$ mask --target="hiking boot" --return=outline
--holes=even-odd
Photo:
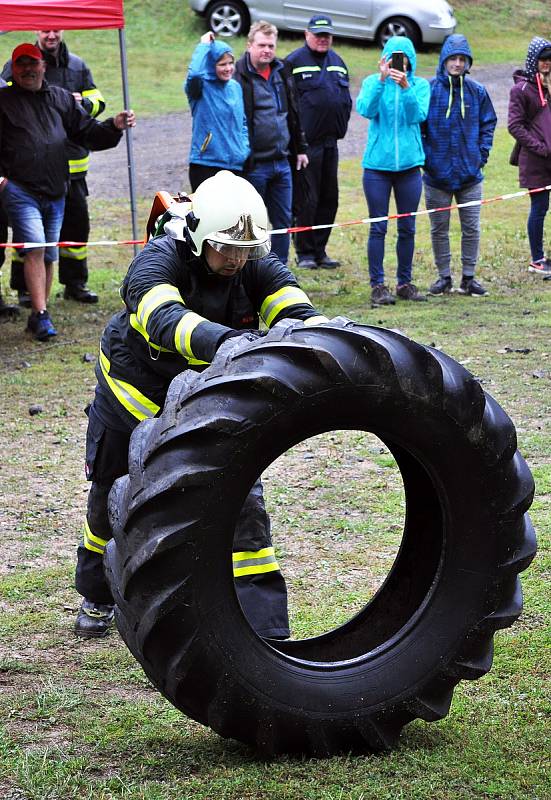
[[[317,269],[318,265],[316,261],[313,256],[306,256],[302,257],[297,257],[297,267],[303,269]]]
[[[317,266],[322,269],[334,269],[340,266],[342,264],[337,260],[333,259],[326,254],[324,256],[317,260]]]
[[[114,605],[110,604],[99,604],[89,600],[84,599],[79,610],[74,627],[74,631],[77,636],[84,638],[101,638],[107,636],[114,620]]]
[[[57,335],[57,331],[54,326],[47,311],[44,310],[40,312],[32,312],[28,319],[27,326],[27,330],[33,333],[34,338],[39,341],[44,342]]]
[[[436,296],[444,294],[449,294],[452,290],[452,278],[449,276],[440,276],[430,287],[428,293],[433,296]]]
[[[64,293],[64,299],[70,299],[87,304],[93,304],[98,302],[98,295],[92,291],[84,284],[69,284],[65,286]]]
[[[31,299],[29,293],[25,290],[19,290],[18,293],[18,305],[25,308],[31,308],[32,306]]]
[[[419,292],[418,288],[412,283],[405,283],[396,287],[396,295],[400,298],[405,300],[416,301],[426,301],[427,297]]]
[[[373,287],[371,293],[371,302],[372,306],[395,305],[395,298],[386,286],[381,284]]]
[[[531,262],[528,268],[528,271],[531,272],[544,275],[551,274],[551,259],[546,258],[542,258]]]
[[[459,289],[458,288],[459,293],[471,296],[485,296],[489,293],[482,285],[471,276],[463,276]]]

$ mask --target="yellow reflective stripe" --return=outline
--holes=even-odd
[[[246,575],[266,573],[279,570],[273,547],[269,547],[256,551],[248,551],[234,552],[232,555],[234,577],[238,577]]]
[[[60,247],[59,250],[60,255],[67,258],[71,258],[75,260],[85,260],[87,257],[87,246],[77,246],[71,247],[67,246],[65,247]]]
[[[92,108],[90,112],[91,116],[95,117],[100,111],[100,103],[105,102],[103,97],[100,91],[96,88],[93,89],[82,91],[82,97],[87,99],[92,102]]]
[[[292,70],[292,74],[299,74],[304,72],[308,72],[321,71],[321,67],[316,65],[317,66],[313,65],[311,66],[307,66],[297,67]]]
[[[144,395],[137,389],[127,382],[116,379],[109,375],[110,365],[109,360],[100,348],[100,367],[106,381],[116,398],[127,411],[140,421],[144,419],[154,417],[160,409],[160,407]]]
[[[75,174],[81,172],[86,172],[89,167],[90,158],[89,155],[80,159],[69,159],[68,163],[69,165],[69,170],[71,174]]]
[[[140,324],[137,318],[136,314],[131,314],[129,319],[131,327],[137,331],[147,342],[150,347],[158,351],[165,352],[174,353],[174,351],[164,347],[158,345],[151,341],[150,337],[148,333]]]
[[[177,288],[170,284],[158,284],[148,291],[142,298],[137,309],[137,319],[143,328],[147,328],[147,324],[150,316],[157,308],[166,303],[179,303],[184,305],[184,301]]]
[[[108,540],[105,540],[93,534],[89,526],[87,519],[85,519],[84,524],[83,539],[84,537],[84,547],[96,553],[103,554]]]
[[[299,287],[288,286],[281,289],[266,298],[262,304],[260,311],[261,316],[268,328],[277,315],[284,309],[291,306],[299,304],[306,304],[312,306],[308,297]]]
[[[191,348],[191,337],[193,332],[197,326],[206,321],[205,318],[199,315],[194,312],[188,311],[181,318],[176,328],[174,338],[176,350],[186,358],[194,359],[196,358]],[[195,363],[208,363],[206,362],[200,362],[196,361]]]
[[[343,74],[348,74],[346,69],[344,67],[336,65],[332,65],[334,66],[329,66],[326,68],[328,72],[332,71],[339,72]]]
[[[311,326],[323,323],[329,321],[328,318],[322,315],[313,316],[308,318],[304,320],[304,326]]]

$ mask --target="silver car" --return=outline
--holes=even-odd
[[[285,0],[254,0],[248,3],[237,0],[190,0],[190,7],[198,14],[206,18],[208,27],[219,36],[231,36],[246,34],[252,22],[263,19],[275,24],[280,30],[303,31],[312,15],[323,12],[331,17],[336,35],[350,38],[373,40],[382,46],[391,35],[404,35],[409,37],[417,47],[422,44],[440,44],[450,34],[454,32],[457,23],[451,6],[444,0],[377,0],[310,0],[290,2]]]

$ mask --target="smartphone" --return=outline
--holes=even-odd
[[[391,60],[391,68],[398,71],[404,72],[404,52],[400,51],[396,51],[392,53]]]

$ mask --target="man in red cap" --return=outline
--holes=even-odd
[[[46,341],[57,333],[46,308],[53,277],[53,263],[57,257],[57,248],[51,245],[59,240],[69,177],[66,150],[68,138],[95,151],[117,146],[124,129],[136,125],[132,110],[122,112],[100,124],[89,115],[68,90],[48,84],[44,77],[46,66],[39,48],[27,42],[16,47],[12,54],[13,84],[0,89],[0,173],[3,177],[0,187],[0,199],[9,218],[13,233],[13,241],[31,243],[36,246],[22,248],[25,278],[31,299],[32,309],[27,326],[37,340]]]

